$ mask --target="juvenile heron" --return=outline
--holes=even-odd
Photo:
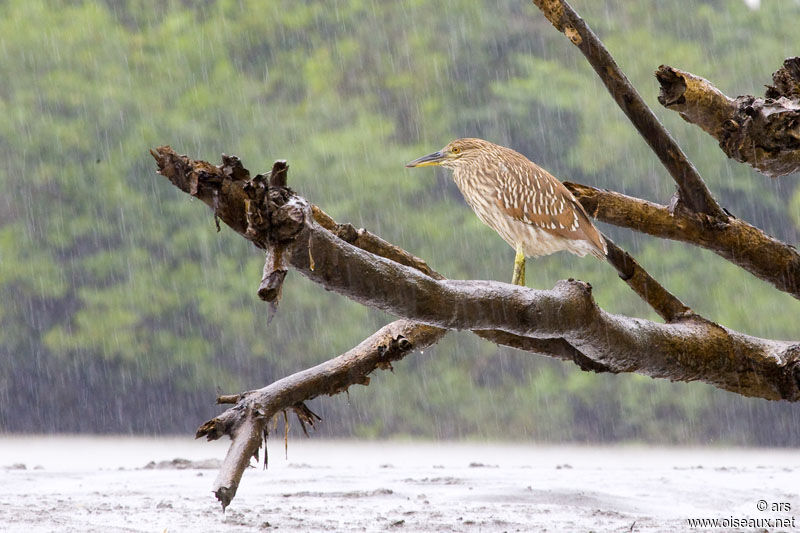
[[[439,151],[408,162],[407,167],[439,165],[453,170],[453,178],[467,202],[482,221],[496,231],[516,252],[512,284],[525,285],[525,258],[548,255],[563,249],[582,257],[588,253],[602,259],[607,253],[606,241],[590,220],[584,209],[565,186],[549,173],[514,150],[478,138],[461,138],[453,141]]]

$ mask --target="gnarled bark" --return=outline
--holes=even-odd
[[[765,98],[746,95],[733,99],[728,97],[706,80],[687,72],[665,65],[660,66],[655,74],[662,87],[658,100],[665,107],[678,112],[683,119],[700,127],[715,138],[723,152],[731,159],[750,165],[764,174],[773,178],[793,173],[800,170],[800,88],[800,57],[786,59],[782,68],[773,74],[773,86],[768,86]]]

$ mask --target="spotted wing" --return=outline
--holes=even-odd
[[[604,255],[606,251],[605,241],[593,224],[584,209],[565,186],[548,172],[515,152],[516,160],[509,161],[515,164],[502,164],[499,173],[501,183],[496,198],[497,205],[511,218],[537,227],[551,234],[564,238],[575,240],[585,240],[593,244],[596,249]]]

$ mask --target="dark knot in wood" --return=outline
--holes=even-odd
[[[402,359],[407,353],[413,349],[413,345],[404,335],[398,335],[397,337],[393,337],[388,345],[381,345],[376,348],[381,362],[378,363],[378,368],[391,369],[391,362]]]
[[[306,218],[306,214],[309,210],[308,203],[300,197],[292,196],[287,202],[276,209],[270,211],[270,216],[271,230],[269,234],[270,243],[283,244],[291,243],[302,230],[305,224]],[[271,199],[270,204],[272,208],[273,204]]]
[[[660,85],[660,92],[657,98],[659,103],[666,107],[685,104],[686,100],[684,95],[687,87],[686,83],[683,77],[679,76],[674,69],[666,65],[660,65],[654,73]]]
[[[289,166],[286,160],[276,160],[269,175],[270,176],[269,183],[270,187],[287,187],[288,171]]]
[[[249,171],[244,167],[241,161],[237,156],[222,154],[222,164],[221,168],[223,175],[233,181],[247,181],[250,177]]]
[[[268,183],[266,175],[259,174],[244,184],[243,190],[248,199],[247,206],[247,236],[263,248],[273,245],[290,243],[302,230],[305,224],[308,205],[305,200],[297,196],[290,188],[285,185],[288,165],[283,161],[277,161],[273,167]],[[273,181],[284,185],[272,185]]]

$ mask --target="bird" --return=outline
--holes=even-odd
[[[607,254],[607,245],[605,239],[590,219],[586,211],[567,188],[554,176],[515,150],[479,138],[460,138],[449,143],[442,149],[409,162],[406,167],[440,166],[453,170],[453,178],[465,200],[481,221],[493,229],[516,251],[512,283],[525,286],[525,258],[542,256],[565,250],[580,256],[591,255],[602,260]]]

